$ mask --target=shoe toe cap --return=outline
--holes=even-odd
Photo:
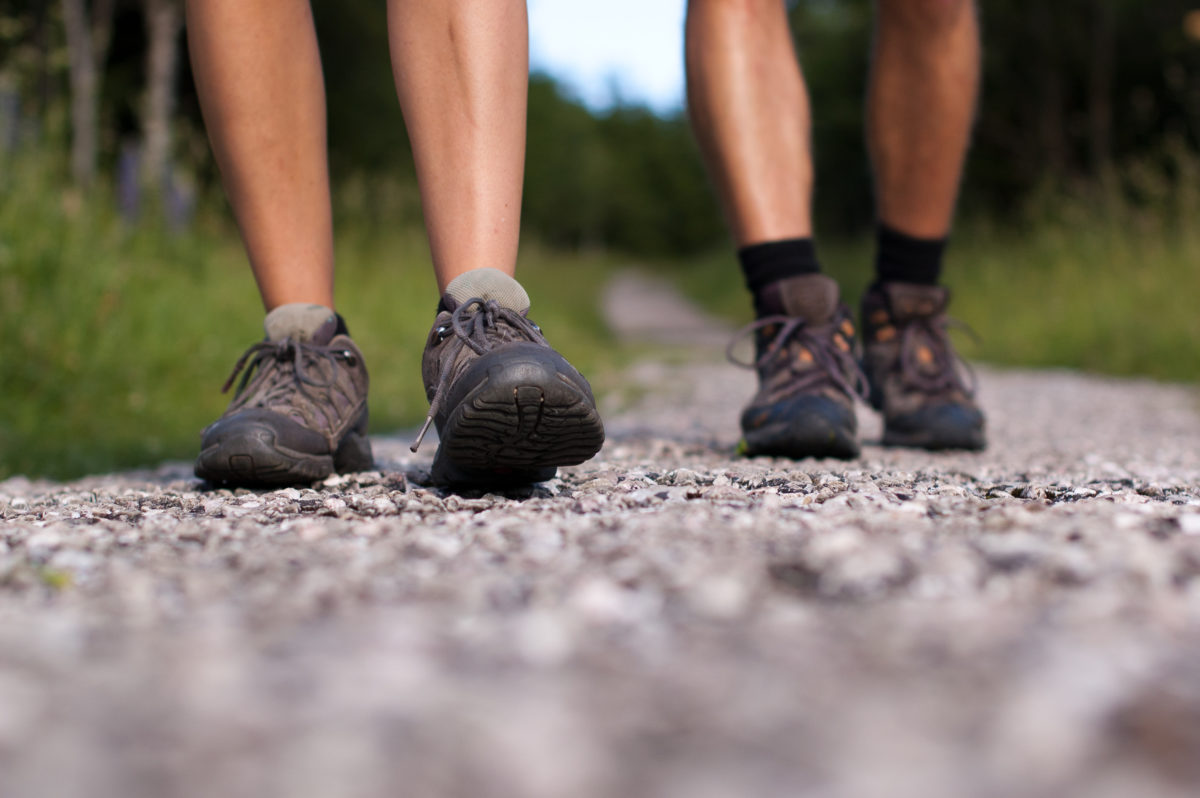
[[[309,454],[331,454],[330,442],[325,435],[305,427],[293,419],[278,413],[262,408],[251,408],[218,420],[203,432],[201,446],[206,449],[215,446],[228,446],[239,441],[245,441],[274,448],[281,447],[288,450]]]
[[[986,444],[984,415],[976,406],[960,402],[943,402],[928,405],[909,413],[888,418],[886,422],[885,443],[889,443],[935,449],[983,449]]]
[[[752,455],[771,455],[797,458],[829,456],[847,458],[857,456],[859,450],[856,440],[857,424],[853,406],[822,395],[809,394],[792,397],[778,402],[750,405],[743,413],[741,421],[744,436],[742,446],[744,453]]]
[[[848,401],[843,403],[822,395],[804,394],[774,402],[752,404],[745,409],[741,418],[741,423],[744,430],[754,430],[781,424],[794,424],[809,421],[836,426],[855,425],[855,416],[853,408]]]

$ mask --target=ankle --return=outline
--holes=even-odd
[[[738,249],[738,257],[747,286],[751,294],[757,318],[782,314],[783,310],[777,287],[780,282],[787,279],[822,272],[812,238],[793,238],[755,244]]]
[[[892,282],[899,282],[923,285],[937,285],[941,276],[944,254],[948,238],[919,238],[905,234],[881,222],[877,229],[877,251],[875,269],[876,276],[875,285]]]

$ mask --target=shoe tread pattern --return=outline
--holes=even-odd
[[[556,467],[582,463],[597,453],[604,442],[603,424],[592,401],[563,375],[556,374],[546,380],[517,382],[502,379],[490,380],[475,390],[449,417],[442,433],[442,442],[435,461],[434,475],[437,481],[457,482],[492,481],[517,483],[539,481],[552,477]]]
[[[334,455],[315,455],[294,451],[277,445],[271,436],[263,434],[227,438],[201,451],[194,468],[196,476],[212,484],[251,487],[276,487],[312,483],[326,478],[335,472],[346,473],[369,470],[374,464],[367,436],[352,432],[348,434]]]

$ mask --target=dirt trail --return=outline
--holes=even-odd
[[[711,357],[676,357],[633,365],[627,392],[605,399],[610,438],[599,458],[516,495],[450,495],[421,486],[432,449],[409,455],[407,437],[376,440],[380,470],[305,488],[261,493],[202,490],[185,464],[61,483],[0,482],[0,795],[6,798],[186,796],[687,796],[1152,796],[1192,795],[1200,773],[1200,423],[1192,389],[1063,373],[981,371],[993,447],[983,454],[935,454],[879,448],[877,420],[864,410],[865,452],[856,462],[735,459],[737,409],[753,389],[750,375]]]

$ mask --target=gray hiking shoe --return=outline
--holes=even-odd
[[[813,274],[786,279],[776,284],[784,314],[762,318],[747,326],[734,342],[753,332],[756,336],[756,363],[743,363],[730,356],[734,363],[758,370],[759,390],[741,416],[743,438],[738,450],[745,455],[764,455],[796,458],[813,457],[853,458],[859,454],[854,399],[865,392],[865,379],[856,361],[855,332],[849,309],[840,301],[837,283],[827,275]]]
[[[432,466],[432,481],[455,486],[506,487],[552,479],[558,466],[579,464],[597,453],[604,442],[604,431],[588,381],[546,342],[539,327],[528,319],[529,297],[517,281],[497,269],[483,268],[462,274],[447,286],[423,355],[422,374],[431,410],[412,450],[416,451],[430,424],[435,424],[441,441]]]
[[[884,414],[885,427],[883,444],[931,449],[983,449],[986,445],[984,416],[975,402],[974,381],[968,366],[959,358],[947,336],[947,328],[955,323],[944,315],[950,294],[945,287],[893,282],[873,286],[863,297],[862,308],[865,348],[863,365],[870,383],[870,403]]]
[[[362,355],[330,309],[319,305],[291,304],[274,309],[265,319],[266,340],[252,345],[240,358],[222,391],[227,391],[244,367],[244,376],[225,414],[202,432],[201,453],[195,465],[195,475],[212,483],[256,487],[309,483],[334,473],[368,470],[374,465],[367,433],[367,374]]]

